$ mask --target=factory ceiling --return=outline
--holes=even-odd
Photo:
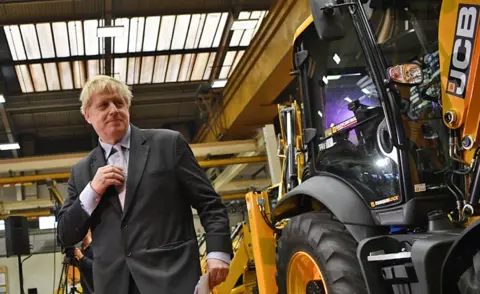
[[[18,0],[3,0],[0,4],[0,158],[4,158],[87,151],[97,144],[97,139],[92,129],[80,114],[78,96],[86,80],[97,74],[106,74],[114,76],[127,83],[132,89],[134,95],[131,112],[132,123],[144,128],[170,128],[180,130],[189,140],[197,132],[216,97],[215,92],[219,91],[231,75],[264,21],[274,0],[250,0],[236,1],[212,0],[206,1],[188,0],[166,1],[142,0],[137,1],[117,0],[22,1]],[[116,38],[102,38],[101,33],[118,34]],[[199,95],[199,85],[208,93],[203,96]],[[17,143],[20,148],[11,150]]]

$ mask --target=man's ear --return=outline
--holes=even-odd
[[[84,116],[86,120],[89,124],[92,124],[90,119],[88,110],[86,109],[85,108]]]

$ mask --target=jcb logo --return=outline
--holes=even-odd
[[[454,40],[447,86],[447,93],[454,95],[464,99],[469,77],[470,66],[474,48],[479,11],[480,6],[468,5],[459,5],[459,9]]]

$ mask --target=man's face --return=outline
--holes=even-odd
[[[91,98],[90,104],[85,111],[85,118],[93,127],[99,136],[104,142],[112,144],[116,143],[125,133],[128,127],[130,118],[129,117],[129,111],[126,98],[120,96],[117,92],[105,91],[104,92],[94,93]]]

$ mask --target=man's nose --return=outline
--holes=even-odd
[[[109,113],[114,114],[118,112],[118,109],[114,103],[110,103],[109,106]]]

